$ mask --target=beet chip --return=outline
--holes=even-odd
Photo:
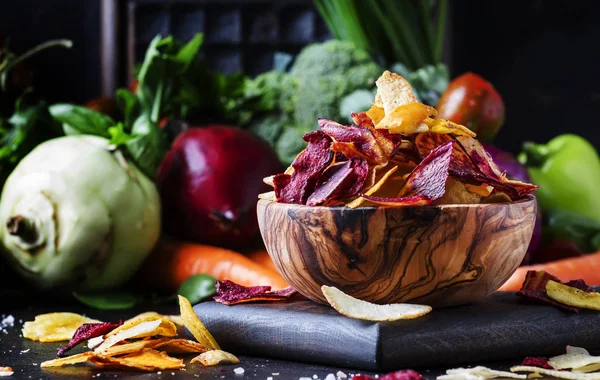
[[[82,342],[95,337],[102,336],[107,334],[114,329],[122,325],[122,321],[118,323],[103,322],[105,323],[88,323],[84,324],[78,328],[69,342],[65,346],[60,348],[57,353],[58,356],[61,357],[65,356],[66,352],[70,350]]]
[[[357,157],[361,157],[373,164],[386,163],[388,159],[384,154],[373,133],[369,129],[358,126],[344,126],[332,120],[321,118],[318,122],[323,132],[334,140],[331,149],[335,152],[342,152],[347,158]]]
[[[530,366],[548,369],[555,369],[548,363],[548,359],[541,357],[527,357],[522,361],[521,365],[524,366]]]
[[[569,286],[574,287],[585,292],[592,292],[593,290],[581,279],[571,281],[567,283],[564,283],[554,276],[544,271],[528,271],[524,282],[520,291],[516,293],[518,295],[522,297],[554,305],[565,310],[577,313],[580,312],[578,308],[561,303],[549,298],[546,292],[546,286],[549,280]]]
[[[292,295],[296,294],[296,290],[291,287],[275,291],[271,291],[271,286],[256,286],[248,287],[240,285],[228,280],[216,281],[216,288],[217,296],[213,297],[215,301],[227,305],[233,305],[246,302],[271,301],[284,301],[289,299]]]
[[[276,175],[274,178],[275,192],[277,201],[282,203],[305,204],[308,198],[314,190],[323,172],[329,165],[332,161],[334,156],[330,149],[331,139],[324,133],[320,131],[313,131],[304,135],[303,139],[308,142],[307,148],[294,161],[291,166],[294,170],[291,176],[284,174],[279,177]]]
[[[353,157],[352,159],[341,163],[330,166],[323,174],[320,183],[315,190],[307,200],[307,205],[312,206],[318,205],[356,195],[362,188],[369,173],[369,166],[366,160],[362,158]]]
[[[411,370],[401,370],[378,377],[377,380],[424,380],[424,377],[419,373],[415,371]],[[375,380],[375,378],[371,376],[365,375],[354,375],[351,380]]]

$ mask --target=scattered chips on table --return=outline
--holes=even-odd
[[[66,366],[84,364],[89,367],[101,369],[152,371],[184,369],[183,358],[174,356],[201,354],[191,362],[207,363],[209,365],[240,363],[234,355],[220,350],[215,340],[195,314],[188,300],[184,297],[179,296],[181,316],[166,316],[153,312],[142,313],[120,324],[102,323],[88,323],[75,332],[62,354],[69,348],[87,340],[90,351],[42,362],[40,367],[52,369]],[[185,326],[199,341],[195,341],[177,337],[176,322]],[[43,315],[36,321],[56,320],[71,321],[74,317],[64,316],[60,317]],[[54,332],[47,326],[56,326],[60,329],[65,326],[47,323],[45,333],[53,336]]]
[[[353,208],[363,205],[370,206],[379,205],[397,207],[448,204],[463,204],[505,202],[521,199],[536,190],[537,186],[507,179],[475,137],[475,133],[464,126],[437,117],[437,112],[434,108],[418,102],[409,83],[399,75],[385,71],[376,83],[378,90],[372,108],[365,112],[351,114],[354,124],[346,126],[329,119],[318,118],[320,130],[309,132],[303,138],[308,144],[306,149],[300,153],[285,172],[265,178],[264,182],[273,187],[273,192],[263,193],[259,198],[278,202],[314,206],[345,206]],[[386,175],[391,170],[398,170],[403,176]]]
[[[46,342],[50,342],[69,341],[79,327],[86,323],[99,323],[100,321],[94,320],[78,314],[66,312],[53,313],[43,314],[34,317],[34,321],[29,321],[25,322],[22,331],[24,337],[35,341]]]
[[[449,369],[446,371],[446,375],[442,375],[437,377],[438,380],[482,380],[500,378],[527,379],[527,375],[520,375],[510,372],[493,370],[483,366],[478,366],[470,368],[463,368]]]
[[[530,378],[536,377],[540,374],[562,379],[583,380],[588,380],[600,379],[600,362],[600,356],[596,356],[590,355],[586,349],[579,347],[567,346],[565,354],[559,355],[548,359],[542,358],[534,358],[528,357],[523,360],[522,364],[511,368],[511,372],[531,372]]]
[[[272,291],[270,286],[256,286],[248,287],[240,285],[228,280],[216,281],[216,288],[217,296],[214,297],[215,301],[227,305],[232,305],[249,302],[278,301],[285,301],[298,292],[293,288],[291,286],[280,290]]]
[[[392,321],[406,319],[412,319],[420,317],[430,312],[432,308],[426,305],[408,304],[394,304],[378,305],[354,298],[334,287],[323,285],[321,289],[326,299],[333,308],[341,314],[351,318],[372,321]]]

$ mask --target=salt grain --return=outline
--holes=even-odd
[[[299,380],[312,380],[312,378],[310,377],[300,377]]]
[[[335,376],[333,376],[335,375],[331,373],[329,374],[325,377],[325,380],[336,380]]]
[[[313,379],[318,379],[318,375],[314,374],[313,377]]]
[[[347,377],[347,376],[344,372],[340,371],[339,370],[336,374],[337,378],[342,379],[346,379]]]
[[[236,375],[240,375],[244,373],[246,371],[243,368],[239,367],[237,369],[236,367],[233,371]]]
[[[273,380],[273,377],[267,377],[267,380]]]

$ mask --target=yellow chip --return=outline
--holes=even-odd
[[[486,184],[474,185],[467,183],[464,184],[464,185],[467,191],[479,195],[483,197],[486,197],[490,195],[494,189],[494,187]]]
[[[166,317],[154,312],[146,312],[130,319],[117,328],[113,330],[104,337],[108,338],[124,330],[127,330],[142,323],[159,320],[161,321],[156,331],[151,334],[153,335],[144,335],[134,336],[138,338],[147,336],[160,335],[168,337],[172,337],[177,335],[177,328],[173,322]]]
[[[108,356],[106,357],[116,356],[138,352],[142,350],[147,346],[149,341],[140,340],[135,342],[127,343],[113,346],[106,349],[102,352],[102,356]]]
[[[25,322],[22,331],[23,337],[36,341],[45,342],[51,342],[66,341],[70,340],[78,328],[85,323],[96,323],[101,321],[94,320],[75,313],[62,312],[56,313],[42,314],[35,317],[34,321]]]
[[[148,321],[137,324],[125,330],[121,330],[116,334],[105,337],[107,338],[93,351],[96,353],[102,354],[109,348],[127,339],[144,337],[156,335],[160,325],[161,325],[162,319],[157,319]]]
[[[377,125],[384,117],[385,116],[384,109],[373,104],[371,108],[367,111],[366,112],[367,116],[372,120],[373,124],[373,125]]]
[[[74,364],[84,363],[86,362],[95,355],[93,352],[85,352],[79,354],[47,361],[41,363],[41,368],[58,367]]]
[[[464,126],[450,121],[445,119],[436,119],[428,118],[423,121],[429,128],[431,132],[442,134],[453,134],[459,136],[465,136],[474,137],[477,135],[472,131]]]
[[[585,292],[577,288],[562,284],[550,279],[546,285],[546,292],[549,298],[563,304],[580,308],[583,308],[595,310],[600,310],[600,293],[596,292]]]
[[[240,362],[238,358],[232,354],[221,350],[212,350],[203,353],[192,359],[190,363],[195,363],[199,362],[204,366],[213,366],[225,364],[239,364]]]
[[[368,196],[373,194],[381,188],[391,176],[398,168],[398,166],[394,166],[384,174],[381,179],[375,183],[372,187],[364,193]],[[346,204],[347,207],[354,208],[359,207],[366,200],[362,197],[359,197]]]
[[[409,103],[395,108],[391,112],[387,113],[383,119],[376,125],[376,129],[386,129],[391,133],[407,135],[429,131],[429,127],[423,122],[428,118],[437,114],[437,112],[434,108],[421,103]]]
[[[376,105],[383,108],[386,116],[390,113],[397,107],[418,101],[409,82],[404,78],[396,73],[392,73],[386,70],[376,82],[377,92],[375,102]]]
[[[216,341],[197,316],[194,311],[188,299],[178,294],[180,309],[180,313],[185,326],[195,338],[200,343],[208,348],[208,349],[219,350],[220,348]]]
[[[478,194],[474,192],[468,191],[465,184],[458,180],[452,177],[449,177],[446,182],[446,190],[443,197],[437,200],[433,203],[434,205],[443,204],[476,204],[481,203],[482,197]]]
[[[179,354],[198,353],[202,353],[208,351],[208,348],[200,343],[191,340],[183,339],[169,339],[167,338],[148,347],[150,347],[159,350],[164,351],[170,354]]]
[[[168,356],[166,353],[147,348],[144,348],[142,351],[122,357],[108,357],[100,356],[93,358],[92,362],[102,367],[136,369],[146,371],[150,371],[176,369],[184,368],[183,359],[176,358]]]

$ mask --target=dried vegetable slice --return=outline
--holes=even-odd
[[[86,352],[78,354],[69,356],[64,358],[60,358],[43,362],[41,364],[41,368],[58,367],[74,364],[83,363],[87,362],[91,358],[95,356],[95,352]]]
[[[343,153],[347,158],[358,157],[366,159],[369,163],[374,164],[387,163],[387,158],[378,143],[374,135],[369,129],[358,126],[344,126],[332,120],[320,118],[318,121],[321,130],[333,140],[331,147],[331,151]]]
[[[37,315],[34,320],[25,322],[22,331],[23,337],[33,340],[43,342],[48,342],[69,341],[79,327],[86,323],[96,323],[101,322],[74,313],[63,312],[59,313],[52,313]]]
[[[521,289],[517,294],[518,296],[554,305],[565,310],[577,313],[579,310],[575,308],[550,299],[546,293],[546,285],[550,280],[559,281],[556,277],[544,271],[528,271],[524,282]]]
[[[329,167],[322,176],[320,183],[308,199],[306,204],[312,206],[330,203],[338,200],[356,195],[362,188],[369,174],[369,166],[365,159],[354,157],[349,160]]]
[[[527,379],[527,375],[520,375],[510,372],[493,370],[483,366],[477,366],[470,368],[462,368],[450,369],[446,371],[446,375],[438,376],[437,380],[466,380],[464,379],[480,380],[500,378]]]
[[[272,291],[270,286],[256,286],[248,287],[240,285],[228,280],[216,281],[216,288],[217,296],[214,297],[215,301],[227,305],[233,305],[246,302],[269,301],[286,301],[293,295],[297,293],[295,289],[291,287],[285,288],[280,290]]]
[[[561,379],[572,380],[600,380],[600,373],[592,373],[588,374],[580,373],[575,373],[570,371],[554,370],[531,366],[515,366],[510,368],[511,372],[527,372],[536,373],[553,377]]]
[[[550,280],[547,283],[545,288],[547,296],[551,299],[564,305],[567,305],[578,308],[582,308],[600,311],[600,293],[594,292],[588,292],[556,281]]]
[[[196,315],[190,303],[186,298],[179,295],[180,313],[185,326],[199,343],[200,343],[209,349],[219,350],[220,348],[215,339]]]
[[[236,364],[240,363],[238,358],[232,354],[221,350],[212,350],[203,353],[192,359],[190,363],[200,363],[204,366],[213,366],[225,364]]]
[[[67,345],[59,349],[57,353],[58,357],[64,356],[68,351],[76,346],[80,343],[84,341],[88,340],[92,338],[103,336],[121,325],[123,323],[115,323],[105,322],[103,323],[86,323],[79,327],[76,331]]]
[[[93,351],[96,353],[101,354],[111,347],[126,339],[130,339],[156,335],[156,333],[162,321],[161,319],[152,320],[141,322],[126,329],[118,331],[116,334],[107,336],[103,342]]]
[[[98,356],[90,358],[90,361],[95,364],[105,367],[115,367],[120,369],[124,368],[135,369],[145,371],[150,371],[174,369],[179,369],[184,368],[183,359],[168,356],[166,353],[147,348],[145,348],[140,351],[121,357],[112,357]]]

